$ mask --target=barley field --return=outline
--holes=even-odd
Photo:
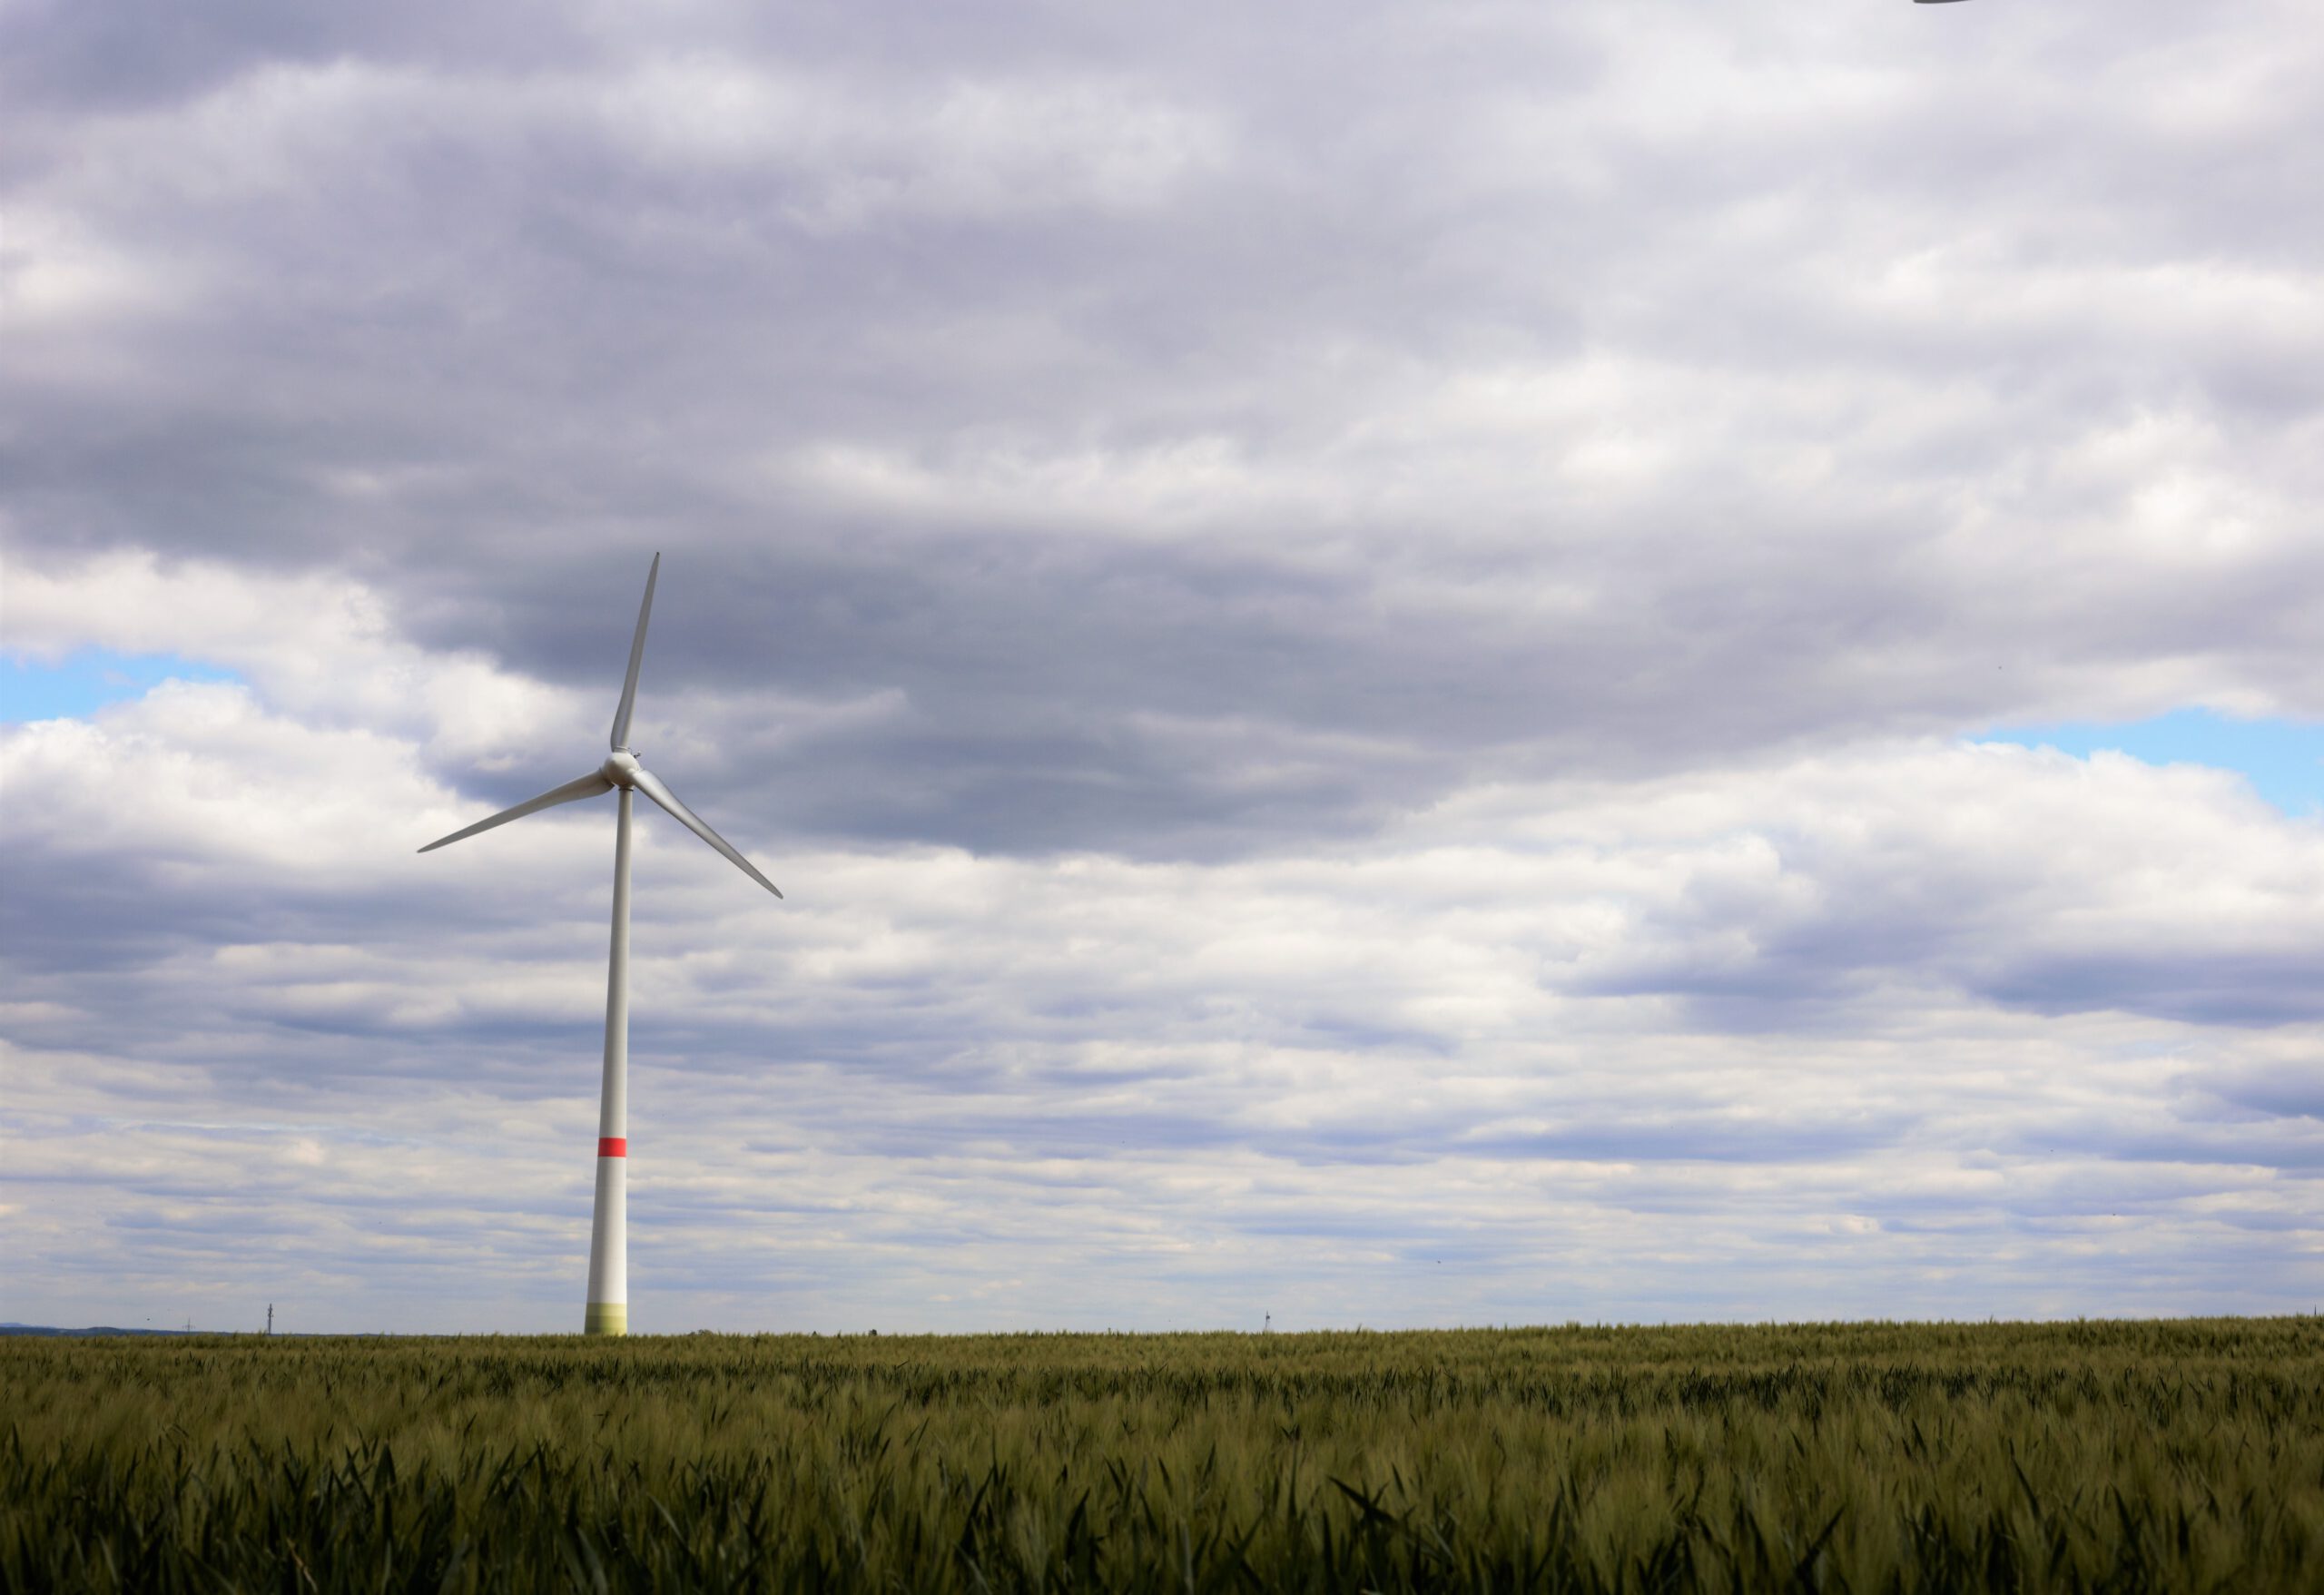
[[[92,1590],[2297,1590],[2324,1586],[2324,1319],[2032,1324],[1858,1324],[1276,1334],[421,1339],[0,1338],[0,1589]]]

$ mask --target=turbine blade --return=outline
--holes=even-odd
[[[610,745],[614,750],[626,747],[658,566],[658,551],[653,558],[635,629],[624,687],[613,726]]]
[[[424,853],[547,808],[596,795],[612,789],[612,784],[600,772],[595,772],[500,812],[417,850]]]
[[[783,895],[778,888],[743,855],[683,803],[675,794],[651,773],[640,767],[634,780],[636,788],[780,900]]]

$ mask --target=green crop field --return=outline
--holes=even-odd
[[[1004,1590],[2316,1590],[2324,1579],[2324,1320],[1557,1329],[1397,1334],[897,1338],[0,1340],[0,1587],[9,1590],[758,1589]]]

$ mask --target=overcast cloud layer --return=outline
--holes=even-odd
[[[0,726],[0,1035],[5,1038],[5,1319],[251,1324],[273,1298],[299,1328],[571,1328],[579,1319],[602,991],[611,805],[566,811],[420,859],[418,843],[587,768],[599,754],[647,557],[665,556],[635,740],[656,770],[791,894],[778,905],[650,812],[638,864],[632,1212],[634,1322],[643,1329],[1376,1324],[1561,1319],[2311,1310],[2324,1296],[2324,821],[2283,816],[2230,772],[1976,743],[1980,728],[2216,710],[2324,719],[2324,223],[2308,172],[2324,138],[2324,19],[2292,0],[1953,6],[829,7],[93,6],[0,0],[0,647],[37,666],[92,647],[194,660],[233,679],[168,683],[85,716]]]

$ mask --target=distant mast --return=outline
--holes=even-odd
[[[273,1329],[274,1311],[274,1305],[271,1302],[268,1306],[266,1334],[271,1337]]]

